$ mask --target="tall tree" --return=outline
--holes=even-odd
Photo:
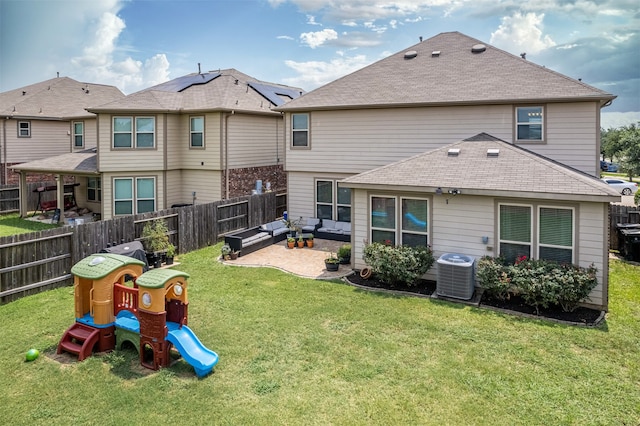
[[[620,135],[619,142],[621,149],[621,155],[620,160],[623,171],[628,174],[629,180],[633,181],[633,176],[640,176],[640,126],[636,124],[632,124],[620,129]]]

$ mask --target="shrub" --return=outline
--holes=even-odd
[[[363,258],[380,280],[390,285],[405,284],[410,286],[416,284],[417,280],[431,268],[434,262],[433,253],[429,247],[394,246],[378,243],[374,243],[365,245]]]
[[[479,284],[484,289],[488,296],[500,299],[508,298],[510,293],[519,294],[527,304],[536,308],[538,314],[540,308],[547,308],[552,305],[559,305],[565,311],[570,312],[575,310],[580,302],[584,301],[597,284],[596,273],[597,269],[592,265],[586,269],[575,265],[561,264],[551,261],[520,258],[512,265],[505,266],[495,259],[488,257],[484,257],[479,260],[476,273]]]
[[[500,300],[508,299],[512,290],[511,279],[507,273],[505,268],[499,260],[489,256],[484,256],[478,260],[476,268],[476,276],[479,286],[483,288],[485,293],[488,297]]]
[[[634,196],[634,202],[636,206],[640,206],[640,190],[636,192]]]

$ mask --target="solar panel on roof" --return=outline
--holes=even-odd
[[[251,87],[268,100],[274,105],[279,106],[285,103],[286,101],[283,97],[294,99],[298,98],[301,94],[300,91],[295,89],[255,82],[248,82],[248,85]]]
[[[206,73],[202,74],[193,74],[180,77],[158,85],[151,88],[151,90],[155,90],[171,92],[180,92],[194,85],[205,84],[211,81],[220,75],[220,73]]]

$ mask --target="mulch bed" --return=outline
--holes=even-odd
[[[521,297],[514,296],[507,300],[503,301],[482,297],[480,304],[482,306],[491,307],[517,315],[522,314],[539,318],[590,326],[595,326],[603,319],[602,311],[579,306],[574,312],[565,312],[558,306],[553,306],[546,309],[540,309],[539,315],[536,314],[535,308],[524,303]],[[391,286],[376,279],[375,275],[368,279],[363,279],[357,272],[345,278],[347,281],[360,287],[383,290],[415,294],[419,296],[431,296],[436,290],[436,281],[421,280],[414,286],[399,285],[395,286]]]

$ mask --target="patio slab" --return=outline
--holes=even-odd
[[[303,277],[318,279],[338,279],[354,273],[350,265],[340,265],[338,271],[328,272],[325,268],[324,259],[337,252],[338,248],[345,243],[337,241],[319,239],[315,238],[313,249],[309,247],[289,249],[286,245],[286,240],[277,243],[240,257],[235,260],[222,261],[224,264],[251,267],[273,267]]]

